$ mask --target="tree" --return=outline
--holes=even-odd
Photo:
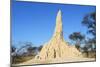
[[[80,47],[80,45],[81,41],[86,37],[79,32],[75,32],[69,35],[69,37],[70,39],[76,42],[75,45],[78,50]]]
[[[88,45],[93,46],[94,44],[94,47],[95,48],[91,49],[95,51],[96,45],[96,12],[92,12],[92,13],[85,15],[83,19],[82,24],[88,28],[88,31],[87,32],[91,34],[92,34],[93,38],[89,39],[87,43]]]
[[[85,46],[81,49],[83,49],[83,53],[86,53],[85,57],[88,57],[88,48],[89,47]]]
[[[18,44],[20,45],[24,45],[22,46],[18,49],[16,51],[16,47],[12,46],[11,49],[12,55],[11,53],[12,59],[11,58],[12,62],[12,63],[17,64],[15,63],[20,63],[28,60],[34,57],[35,57],[37,48],[36,46],[35,48],[31,42],[22,42]]]
[[[28,50],[26,49],[32,46],[28,44],[25,44],[25,45],[21,47],[17,50],[17,54],[21,54],[19,53],[22,52],[23,49]]]
[[[95,52],[96,46],[94,46],[95,43],[93,39],[88,39],[88,41],[87,41],[85,46],[89,47],[87,48],[91,50],[89,51]]]
[[[38,51],[40,52],[43,46],[42,45],[38,47]]]
[[[15,61],[16,53],[16,47],[15,46],[11,46],[11,57],[12,55],[11,59],[11,63],[13,63]]]
[[[25,43],[20,43],[24,45],[22,46],[17,50],[17,54],[21,56],[27,56],[36,55],[37,53],[37,49],[38,51],[37,47],[33,46],[34,45],[30,42],[23,42]]]
[[[94,44],[96,41],[96,14],[97,13],[93,12],[89,14],[88,14],[85,16],[84,17],[82,23],[84,25],[88,28],[88,33],[91,33],[94,37],[93,38],[94,42],[93,40]]]
[[[15,52],[16,51],[16,47],[14,46],[12,46],[11,49],[11,53]]]
[[[37,53],[37,47],[31,47],[33,46],[29,47],[28,46],[27,50],[30,56],[31,55],[36,55]]]

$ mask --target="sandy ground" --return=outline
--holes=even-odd
[[[73,58],[63,59],[59,59],[47,60],[35,60],[34,58],[30,60],[19,64],[13,64],[13,66],[22,65],[31,65],[44,64],[48,64],[61,63],[65,63],[78,62],[84,62],[91,61],[95,61],[95,58]]]

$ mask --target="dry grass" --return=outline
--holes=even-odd
[[[15,56],[13,59],[12,64],[19,64],[20,63],[25,62],[32,59],[34,56]]]

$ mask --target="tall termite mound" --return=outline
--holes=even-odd
[[[77,58],[81,57],[81,52],[78,51],[76,47],[75,49],[75,46],[68,45],[67,41],[66,43],[63,37],[63,32],[62,27],[63,29],[62,20],[62,14],[60,9],[57,14],[56,20],[56,24],[54,33],[52,37],[49,42],[45,43],[42,49],[39,54],[35,57],[35,59],[39,59],[43,60],[41,59],[45,60],[58,58],[63,59],[68,58],[72,58],[77,57]]]

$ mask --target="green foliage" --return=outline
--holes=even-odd
[[[88,28],[88,33],[91,33],[94,37],[95,39],[96,35],[96,13],[94,12],[89,14],[88,14],[85,16],[84,17],[82,23],[84,25]]]
[[[14,45],[13,47],[12,45],[11,50],[12,53],[16,51],[16,47]]]
[[[38,47],[38,51],[42,51],[41,50],[43,46],[42,45]]]
[[[75,32],[69,35],[69,37],[70,39],[76,42],[75,45],[78,50],[80,49],[80,44],[83,39],[84,41],[85,36],[83,35],[79,32]]]
[[[72,33],[69,37],[71,40],[76,41],[82,41],[85,37],[79,32],[76,32]]]
[[[38,47],[32,46],[34,45],[30,42],[24,42],[22,43],[23,42],[19,43],[20,46],[22,44],[24,46],[21,46],[18,50],[15,46],[11,46],[11,55],[12,59],[11,57],[12,64],[15,64],[24,62],[29,60],[33,58],[37,55],[38,52],[40,52],[43,46],[42,45]]]
[[[83,25],[87,27],[88,30],[86,31],[90,34],[92,34],[93,38],[89,38],[85,43],[86,44],[83,48],[85,54],[86,53],[88,57],[96,57],[96,12],[91,12],[93,13],[88,14],[85,16],[84,17],[82,23]]]

